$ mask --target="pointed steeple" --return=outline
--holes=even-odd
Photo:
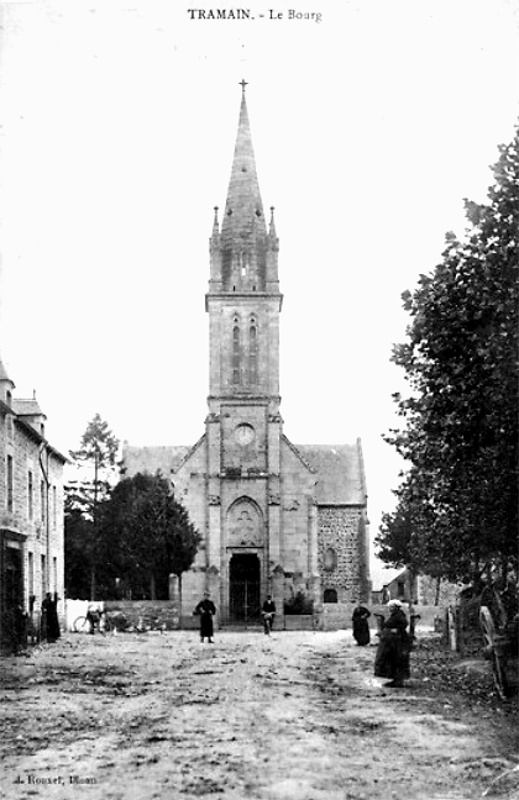
[[[245,95],[245,82],[242,81],[242,96],[237,136],[224,216],[221,233],[224,246],[240,244],[255,234],[266,235],[266,228],[261,197],[257,175],[255,160]]]
[[[213,246],[212,275],[213,280],[220,279],[222,290],[244,292],[265,290],[267,281],[267,260],[268,238],[257,174],[245,94],[246,82],[241,81],[242,93],[237,135],[225,208],[222,221],[219,244],[219,259],[214,252],[215,237],[213,232],[212,242]]]
[[[244,294],[266,292],[279,293],[277,257],[279,246],[272,220],[268,231],[260,192],[245,94],[246,81],[241,81],[242,93],[237,133],[225,208],[222,216],[221,227],[215,214],[210,242],[210,254],[211,260],[209,293],[231,293]]]

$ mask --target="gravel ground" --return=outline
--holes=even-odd
[[[519,798],[519,783],[515,705],[498,703],[484,668],[475,685],[439,648],[435,639],[424,640],[412,655],[412,677],[404,689],[384,689],[384,681],[373,677],[374,646],[356,647],[349,633],[276,632],[269,638],[257,631],[217,633],[215,644],[200,644],[196,632],[98,635],[65,634],[58,643],[41,647],[27,655],[4,659],[0,667],[0,694],[2,698],[2,797],[105,800],[213,797],[267,800],[469,800],[481,797]]]

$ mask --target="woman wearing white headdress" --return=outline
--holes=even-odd
[[[382,630],[376,654],[374,670],[375,676],[392,679],[384,686],[393,687],[403,687],[403,680],[410,677],[410,661],[411,639],[407,632],[408,622],[401,602],[397,600],[390,600],[387,604],[389,615],[382,624]]]

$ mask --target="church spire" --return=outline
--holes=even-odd
[[[220,226],[216,212],[210,242],[211,268],[210,293],[230,292],[240,294],[267,292],[279,293],[277,257],[278,251],[278,241],[272,219],[268,230],[264,213],[257,174],[245,93],[247,83],[243,80],[240,84],[242,89],[238,126],[226,202]]]
[[[245,94],[246,81],[241,81],[242,95],[237,135],[224,215],[221,232],[223,246],[237,246],[245,243],[250,244],[255,235],[266,235],[266,229],[256,167]]]

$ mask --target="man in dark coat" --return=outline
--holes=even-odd
[[[364,646],[370,643],[370,632],[368,620],[371,615],[370,611],[359,603],[358,603],[353,612],[352,619],[352,628],[353,636],[359,646]]]
[[[375,659],[374,672],[375,676],[393,679],[384,687],[402,687],[404,679],[410,677],[410,661],[411,639],[407,631],[408,622],[401,602],[397,600],[390,600],[388,604],[389,617],[382,622],[382,629]]]
[[[266,599],[263,604],[262,609],[262,614],[265,633],[272,631],[276,612],[276,606],[271,594],[268,594]]]
[[[207,637],[209,643],[213,643],[213,617],[216,613],[216,607],[210,598],[210,594],[207,590],[204,594],[204,598],[197,604],[194,614],[200,617],[200,636],[202,644]]]
[[[47,592],[45,598],[42,603],[42,638],[50,642],[56,641],[60,636],[60,629],[57,611],[58,594],[54,592],[54,599],[49,591]]]

